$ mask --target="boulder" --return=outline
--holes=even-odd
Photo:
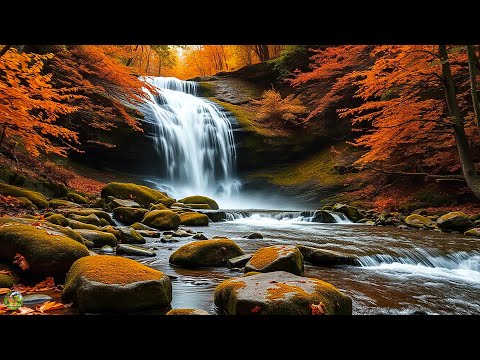
[[[326,223],[336,223],[336,218],[332,215],[331,211],[323,210],[316,210],[313,217],[311,222]],[[305,216],[309,217],[309,214],[305,214]],[[302,216],[304,215],[302,212]]]
[[[193,234],[193,239],[198,240],[208,240],[208,236],[207,238],[203,233],[198,233],[194,235]]]
[[[348,315],[352,315],[352,300],[341,292],[331,284],[318,279],[302,277],[283,271],[256,274],[225,280],[216,287],[214,298],[215,305],[229,315]]]
[[[113,234],[106,232],[94,230],[84,229],[75,229],[74,231],[80,235],[84,238],[93,242],[95,247],[100,248],[105,245],[116,246],[117,242],[117,238]]]
[[[407,225],[415,228],[422,229],[434,228],[435,224],[429,219],[421,215],[417,214],[412,214],[408,216],[404,220]]]
[[[464,233],[465,236],[470,236],[480,238],[480,228],[474,228],[469,230]]]
[[[252,257],[245,266],[245,272],[256,271],[260,272],[285,271],[298,275],[302,275],[304,270],[303,257],[301,253],[297,247],[292,245],[274,245],[268,247],[260,248]]]
[[[156,255],[155,251],[137,246],[129,244],[118,244],[116,250],[116,254],[119,255],[141,256],[156,256]]]
[[[99,251],[100,254],[113,254],[115,253],[115,249],[111,246],[107,245],[105,245],[101,247]]]
[[[440,229],[444,231],[459,231],[463,233],[469,228],[473,227],[473,223],[469,218],[469,216],[462,212],[457,211],[455,212],[451,212],[441,216],[437,220],[437,224]]]
[[[207,204],[211,207],[210,208],[214,210],[218,210],[220,208],[219,207],[215,200],[212,199],[204,196],[197,195],[195,196],[189,196],[182,199],[178,200],[179,203],[190,204]]]
[[[340,212],[347,216],[351,221],[355,222],[363,218],[364,216],[360,213],[356,207],[355,207],[340,203],[338,203],[333,206],[332,210],[338,212]]]
[[[54,214],[47,217],[46,218],[47,221],[53,224],[59,225],[64,227],[69,226],[69,220],[62,215],[60,214]]]
[[[248,235],[242,237],[244,238],[251,239],[263,239],[263,235],[259,233],[255,233],[255,232]]]
[[[119,237],[122,243],[131,244],[144,244],[147,242],[146,241],[142,235],[134,229],[130,227],[118,227],[117,229],[119,232]]]
[[[355,256],[349,255],[345,255],[335,251],[320,249],[312,247],[300,245],[296,245],[302,254],[305,261],[315,265],[328,267],[332,266],[343,265],[359,265],[359,263]]]
[[[7,196],[20,197],[24,197],[31,201],[33,204],[39,208],[44,208],[48,207],[48,202],[44,195],[38,192],[11,185],[6,184],[0,182],[0,194]]]
[[[165,194],[157,190],[152,189],[148,187],[131,183],[127,183],[111,182],[104,186],[101,191],[101,197],[106,198],[110,196],[120,199],[132,200],[147,208],[150,203],[161,203],[168,207],[176,201]]]
[[[169,261],[171,264],[187,268],[192,268],[214,266],[224,266],[228,259],[238,256],[243,255],[243,251],[236,243],[229,239],[225,238],[219,238],[215,239],[192,242],[182,246],[170,255]]]
[[[140,222],[136,222],[129,226],[132,228],[138,231],[139,230],[151,231],[155,231],[157,230],[153,228],[145,225]]]
[[[209,220],[208,216],[206,215],[194,212],[185,212],[187,213],[180,214],[181,224],[181,225],[192,226],[208,226]]]
[[[70,219],[87,224],[93,225],[98,227],[102,225],[101,224],[100,220],[94,213],[87,215],[81,215],[71,214],[69,217]]]
[[[157,203],[159,204],[150,204],[149,209],[149,211],[156,210],[168,210],[168,207],[167,207],[161,203]]]
[[[190,237],[194,234],[192,234],[184,230],[180,230],[173,231],[171,235],[174,237]]]
[[[65,197],[65,199],[78,204],[86,204],[88,203],[88,199],[82,195],[79,194],[74,192],[68,192]]]
[[[161,272],[153,269],[127,258],[105,255],[86,257],[75,262],[67,275],[62,296],[64,302],[73,302],[78,308],[81,313],[131,313],[145,310],[167,308],[172,300],[172,289],[171,282],[168,276]]]
[[[142,221],[145,225],[161,230],[173,230],[177,229],[181,222],[180,216],[174,212],[170,210],[154,210],[146,214]]]
[[[165,314],[168,315],[210,315],[207,311],[199,309],[172,309]]]
[[[73,208],[77,207],[78,208],[82,206],[78,204],[67,200],[55,199],[53,199],[49,201],[49,207],[53,209],[62,208]]]
[[[131,225],[142,220],[148,211],[148,210],[140,208],[132,207],[126,207],[120,206],[122,207],[117,207],[113,209],[113,217],[118,220],[122,223],[126,225]]]
[[[89,224],[71,219],[67,219],[68,221],[68,226],[72,228],[73,229],[86,229],[90,230],[101,231],[101,228],[98,226]]]
[[[136,202],[132,200],[124,199],[119,199],[112,197],[108,197],[107,200],[111,209],[114,209],[120,207],[136,208],[140,208],[142,206]]]
[[[241,255],[227,260],[226,264],[228,268],[240,268],[244,267],[247,263],[252,257],[254,255],[250,254],[244,254],[246,255]]]
[[[152,230],[137,230],[135,231],[143,237],[158,238],[160,238],[160,232]]]
[[[44,276],[56,276],[63,277],[74,262],[80,258],[89,255],[87,247],[79,242],[59,232],[55,231],[48,227],[42,228],[42,225],[33,226],[29,224],[13,223],[8,223],[0,226],[0,258],[10,262],[18,254],[22,255],[29,264],[29,271],[34,274]]]
[[[226,212],[222,211],[210,210],[198,210],[197,212],[201,214],[207,215],[209,219],[213,222],[221,222],[226,220]]]
[[[70,218],[74,215],[88,216],[89,215],[93,214],[97,216],[98,218],[102,219],[102,218],[106,220],[110,225],[115,225],[115,223],[111,217],[110,214],[102,210],[98,209],[70,209],[66,211],[65,212],[65,216]]]

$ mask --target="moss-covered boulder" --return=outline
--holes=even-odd
[[[404,221],[406,225],[419,229],[426,229],[433,228],[435,227],[435,223],[434,223],[429,219],[421,215],[417,214],[412,214],[408,216],[407,216]]]
[[[31,210],[36,210],[37,208],[28,198],[24,197],[16,197],[17,201],[19,202],[19,206],[24,209]]]
[[[24,197],[31,201],[33,204],[39,208],[44,208],[48,207],[48,202],[44,195],[38,192],[11,185],[6,184],[4,183],[0,183],[0,194],[7,196]]]
[[[62,215],[60,214],[54,214],[47,217],[46,218],[47,221],[53,224],[59,225],[64,227],[69,226],[69,220]]]
[[[181,224],[181,225],[192,226],[208,226],[209,220],[208,216],[206,215],[194,212],[187,212],[180,214]]]
[[[152,189],[148,187],[131,183],[125,183],[113,182],[108,184],[102,189],[101,194],[102,198],[107,198],[109,195],[119,199],[126,199],[135,201],[144,207],[148,207],[150,203],[161,203],[169,207],[176,200],[169,197],[160,191]]]
[[[64,276],[70,267],[77,259],[89,255],[88,249],[83,245],[77,241],[59,232],[41,228],[41,225],[35,226],[29,224],[13,223],[8,223],[0,226],[0,259],[12,261],[16,254],[21,254],[25,258],[29,265],[29,271],[35,274],[46,276]]]
[[[464,233],[465,236],[470,236],[480,238],[480,228],[474,228],[469,230]]]
[[[154,231],[156,231],[157,230],[153,228],[141,223],[142,222],[136,222],[129,226],[136,230]]]
[[[244,254],[241,248],[236,243],[229,239],[225,238],[219,238],[208,240],[192,242],[182,246],[170,255],[169,262],[172,264],[186,268],[209,267],[222,266],[226,265],[226,260]]]
[[[210,315],[207,311],[199,309],[172,309],[165,314],[168,315]]]
[[[161,230],[172,230],[177,229],[181,222],[180,216],[176,213],[170,210],[154,210],[146,214],[142,221],[145,225]]]
[[[325,223],[336,223],[336,220],[331,211],[323,210],[316,210],[312,218],[312,222]],[[302,213],[302,216],[306,217],[310,216],[308,212],[304,212],[306,213]]]
[[[96,215],[92,213],[86,216],[82,215],[77,215],[73,214],[68,217],[73,220],[78,221],[83,223],[92,225],[97,226],[102,226],[100,220]]]
[[[189,204],[188,206],[192,209],[197,209],[212,210],[212,209],[209,204]]]
[[[142,208],[128,207],[117,207],[113,209],[113,217],[118,220],[122,223],[126,225],[130,225],[143,219],[148,210]]]
[[[10,288],[17,282],[13,276],[6,274],[4,274],[0,273],[0,288]]]
[[[127,258],[105,255],[86,257],[75,262],[67,275],[62,296],[64,302],[73,302],[78,308],[81,313],[132,313],[152,309],[160,309],[168,307],[172,299],[172,289],[171,282],[168,276],[161,272],[153,269]]]
[[[115,223],[111,217],[110,214],[105,211],[99,209],[95,209],[91,208],[93,209],[70,209],[61,211],[65,214],[65,216],[70,218],[75,215],[86,216],[93,214],[99,218],[102,219],[102,218],[106,220],[110,225],[115,225]]]
[[[255,271],[262,272],[285,271],[298,275],[302,275],[304,270],[303,256],[297,247],[292,245],[275,245],[267,247],[261,248],[256,252],[245,266],[245,272]]]
[[[157,203],[159,204],[150,204],[149,209],[149,211],[156,210],[168,210],[168,207],[167,207],[161,203]]]
[[[360,220],[364,218],[364,217],[359,211],[356,207],[351,206],[344,204],[338,203],[333,206],[332,210],[336,212],[340,212],[347,216],[351,221],[355,222]]]
[[[93,230],[83,229],[75,229],[74,231],[80,235],[84,238],[93,242],[95,247],[100,248],[105,245],[116,246],[117,242],[117,238],[113,234],[106,232]]]
[[[356,257],[351,255],[347,255],[334,251],[301,245],[296,245],[299,250],[303,256],[305,261],[318,266],[329,267],[333,266],[346,265],[360,265]]]
[[[474,226],[468,215],[459,211],[455,212],[451,212],[446,214],[442,216],[437,219],[437,224],[439,228],[445,231],[458,231],[463,232]]]
[[[68,221],[68,226],[72,228],[73,229],[85,229],[92,230],[101,231],[100,227],[98,226],[89,224],[71,219],[67,219]]]
[[[78,204],[86,204],[88,203],[88,199],[84,196],[74,192],[68,192],[65,197],[65,199]]]
[[[134,229],[130,227],[118,227],[117,229],[119,233],[119,237],[122,243],[131,244],[145,244],[146,242],[145,238],[137,231]]]
[[[79,208],[82,206],[78,204],[67,200],[57,199],[51,199],[53,200],[49,200],[49,207],[53,209],[62,208],[75,208],[75,207]]]
[[[329,283],[313,278],[302,277],[283,271],[276,271],[235,278],[224,281],[215,288],[214,304],[228,315],[347,315],[352,315],[352,300]]]
[[[111,209],[114,209],[118,207],[122,207],[139,208],[142,206],[136,202],[132,200],[123,199],[119,199],[112,197],[108,197],[107,200]]]
[[[215,200],[212,199],[205,196],[195,195],[197,196],[189,196],[182,199],[178,200],[179,203],[190,204],[208,204],[210,208],[214,210],[218,210],[220,208],[219,207]]]

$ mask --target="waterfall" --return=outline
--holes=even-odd
[[[238,190],[239,182],[233,178],[235,166],[235,147],[231,125],[227,117],[214,103],[196,96],[197,82],[184,81],[171,77],[145,77],[142,79],[154,87],[156,91],[145,90],[149,98],[147,105],[150,111],[146,111],[146,120],[154,125],[156,133],[154,139],[155,148],[161,159],[160,177],[163,183],[175,191],[175,195],[180,196],[197,194],[206,195],[228,195]]]

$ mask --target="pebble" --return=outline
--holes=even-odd
[[[23,296],[23,305],[34,305],[43,303],[48,301],[52,301],[54,299],[50,296],[45,294],[30,294],[32,295],[27,295]]]
[[[104,245],[106,246],[101,247],[99,251],[99,253],[104,254],[112,254],[116,251],[113,249],[114,248],[108,245]]]

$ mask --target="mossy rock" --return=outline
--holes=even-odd
[[[100,248],[105,245],[109,245],[113,247],[117,245],[117,238],[113,234],[106,232],[93,230],[83,229],[76,229],[74,231],[86,239],[93,242],[94,247]]]
[[[142,208],[128,207],[117,207],[113,209],[113,217],[118,220],[125,225],[132,225],[133,223],[141,221],[144,217],[148,210]]]
[[[406,225],[419,229],[425,229],[434,228],[435,224],[429,219],[419,214],[412,214],[408,216],[407,216],[404,221]]]
[[[336,220],[331,211],[323,210],[316,210],[313,217],[311,222],[326,223],[336,223]],[[308,213],[302,213],[302,216],[308,217]]]
[[[116,251],[116,255],[120,255],[139,256],[146,256],[148,257],[152,256],[156,256],[156,255],[155,251],[137,246],[129,244],[117,244]]]
[[[188,206],[192,209],[197,209],[212,210],[212,209],[209,204],[189,204]]]
[[[346,265],[360,265],[356,257],[351,255],[347,255],[334,251],[312,247],[300,245],[296,245],[299,250],[303,256],[305,261],[318,266],[327,267]]]
[[[59,225],[64,227],[69,226],[69,219],[65,218],[63,215],[59,214],[53,214],[45,218],[47,221],[53,224]]]
[[[101,228],[98,226],[93,225],[84,223],[82,222],[71,219],[67,219],[68,221],[68,226],[72,228],[73,229],[86,229],[90,230],[101,231]]]
[[[153,228],[141,223],[142,222],[136,222],[129,226],[136,230],[154,231],[156,231],[157,230]]]
[[[219,207],[216,201],[210,198],[204,196],[196,195],[194,196],[189,196],[182,199],[178,200],[178,202],[186,204],[207,204],[211,207],[210,208],[214,210],[218,210],[220,208]]]
[[[145,225],[161,230],[172,230],[177,229],[181,222],[180,216],[176,213],[170,210],[155,210],[147,213],[142,221]]]
[[[31,210],[36,210],[37,208],[28,198],[24,197],[18,197],[16,198],[19,202],[19,206],[24,209]]]
[[[469,230],[464,233],[465,236],[470,236],[480,238],[480,228],[474,228]]]
[[[123,199],[119,199],[112,197],[108,196],[107,200],[111,209],[114,209],[118,207],[122,207],[139,208],[142,206],[136,202],[132,200]]]
[[[150,203],[161,203],[168,207],[175,202],[175,199],[170,198],[160,191],[152,189],[148,187],[131,183],[125,183],[113,182],[104,186],[101,192],[102,198],[107,198],[109,195],[119,199],[133,200],[145,207],[148,207]]]
[[[84,196],[74,192],[68,192],[64,198],[75,203],[80,204],[88,204],[88,199]]]
[[[49,207],[53,209],[62,208],[82,207],[80,205],[70,201],[59,199],[51,199],[53,200],[49,200]]]
[[[229,315],[314,315],[318,314],[333,315],[352,315],[352,300],[331,284],[318,279],[302,277],[283,271],[275,271],[225,280],[216,287],[214,298],[215,305]]]
[[[77,215],[73,214],[69,216],[70,219],[81,222],[85,224],[88,224],[96,226],[101,226],[101,224],[100,220],[96,215],[92,213],[92,214],[86,216],[82,215]]]
[[[168,315],[210,315],[207,311],[199,309],[172,309],[165,314]]]
[[[24,197],[31,201],[33,204],[39,208],[44,208],[48,207],[48,202],[44,195],[38,192],[29,190],[19,187],[2,183],[0,183],[0,194],[7,196]]]
[[[168,208],[164,205],[161,203],[157,203],[159,204],[150,204],[149,209],[149,211],[158,210],[168,210]]]
[[[153,269],[127,258],[105,255],[86,257],[75,262],[67,275],[62,296],[64,302],[73,302],[78,308],[81,313],[131,313],[153,309],[163,309],[169,306],[172,299],[172,288],[170,278],[160,271]]]
[[[347,216],[349,220],[353,221],[354,222],[358,221],[364,218],[364,217],[359,211],[356,207],[347,205],[345,204],[338,203],[333,206],[332,210],[338,212],[340,212]]]
[[[275,245],[267,247],[260,248],[252,257],[245,266],[245,272],[255,271],[262,272],[286,271],[296,275],[302,275],[304,270],[303,256],[297,247],[292,245]]]
[[[134,229],[130,227],[120,227],[116,229],[120,232],[119,233],[120,239],[122,243],[131,244],[145,244],[146,242],[145,238],[138,232]]]
[[[17,283],[16,279],[12,276],[11,275],[3,274],[0,273],[0,288],[10,288],[15,284]]]
[[[180,214],[181,224],[181,225],[192,226],[208,226],[209,220],[208,216],[203,214],[192,212],[185,212],[187,213]]]
[[[88,216],[92,214],[96,216],[101,219],[102,218],[106,220],[110,225],[115,225],[115,223],[111,217],[110,214],[105,211],[98,209],[70,209],[66,210],[62,210],[62,212],[64,212],[66,217],[72,217],[73,215]]]
[[[446,231],[457,231],[464,232],[469,228],[473,227],[473,222],[469,218],[469,216],[462,212],[458,211],[454,212],[450,212],[442,216],[437,219],[437,224],[440,229]]]
[[[218,239],[205,240],[192,242],[182,246],[170,255],[169,261],[171,264],[186,268],[208,267],[225,266],[228,259],[239,256],[244,254],[242,249],[237,244],[231,240],[226,238],[216,238]]]
[[[83,245],[77,241],[59,232],[41,228],[41,226],[35,226],[27,224],[13,223],[9,223],[0,227],[0,258],[8,261],[12,261],[16,254],[21,254],[30,265],[29,270],[33,274],[45,276],[58,276],[63,277],[75,261],[80,258],[89,255],[88,249]]]

